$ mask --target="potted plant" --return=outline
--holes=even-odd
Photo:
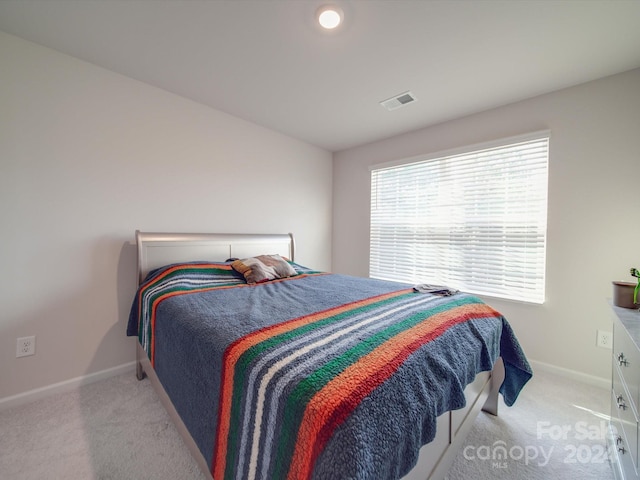
[[[640,303],[638,303],[638,294],[640,290],[640,271],[635,268],[630,268],[630,274],[638,279],[637,283],[617,281],[612,282],[614,287],[614,305],[619,307],[635,309],[640,308]]]

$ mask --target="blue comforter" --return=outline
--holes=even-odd
[[[136,294],[127,333],[139,337],[161,381],[216,478],[309,478],[396,479],[406,474],[415,465],[420,447],[435,438],[435,419],[444,412],[465,406],[464,389],[479,372],[491,369],[499,355],[504,359],[506,377],[501,389],[506,404],[511,406],[533,373],[506,319],[475,297],[460,293],[446,298],[414,291],[409,285],[311,271],[294,264],[299,276],[250,286],[225,263],[174,265],[152,273]]]

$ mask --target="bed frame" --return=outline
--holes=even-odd
[[[231,257],[243,258],[264,254],[277,254],[295,260],[295,242],[292,234],[221,234],[153,233],[136,231],[136,239],[138,256],[137,273],[139,284],[151,270],[168,264],[196,260],[223,261]],[[438,418],[436,439],[421,448],[417,465],[401,480],[434,480],[445,479],[448,471],[464,442],[480,409],[497,416],[498,404],[498,390],[504,378],[503,362],[499,358],[492,371],[479,373],[475,379],[465,390],[467,404],[463,409],[447,412]],[[208,465],[161,384],[146,354],[138,342],[136,352],[137,365],[136,374],[139,381],[147,376],[192,455],[207,478],[212,478]]]

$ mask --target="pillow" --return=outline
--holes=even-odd
[[[296,270],[285,260],[279,255],[261,255],[259,256],[233,261],[230,266],[244,276],[248,284],[252,284],[264,282],[271,280],[293,276],[297,274]]]

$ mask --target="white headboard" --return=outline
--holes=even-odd
[[[224,261],[231,257],[244,258],[264,254],[278,254],[294,261],[295,247],[293,234],[219,234],[197,233],[157,233],[136,231],[136,240],[138,256],[138,283],[142,282],[150,271],[168,264],[201,260],[208,261]]]

